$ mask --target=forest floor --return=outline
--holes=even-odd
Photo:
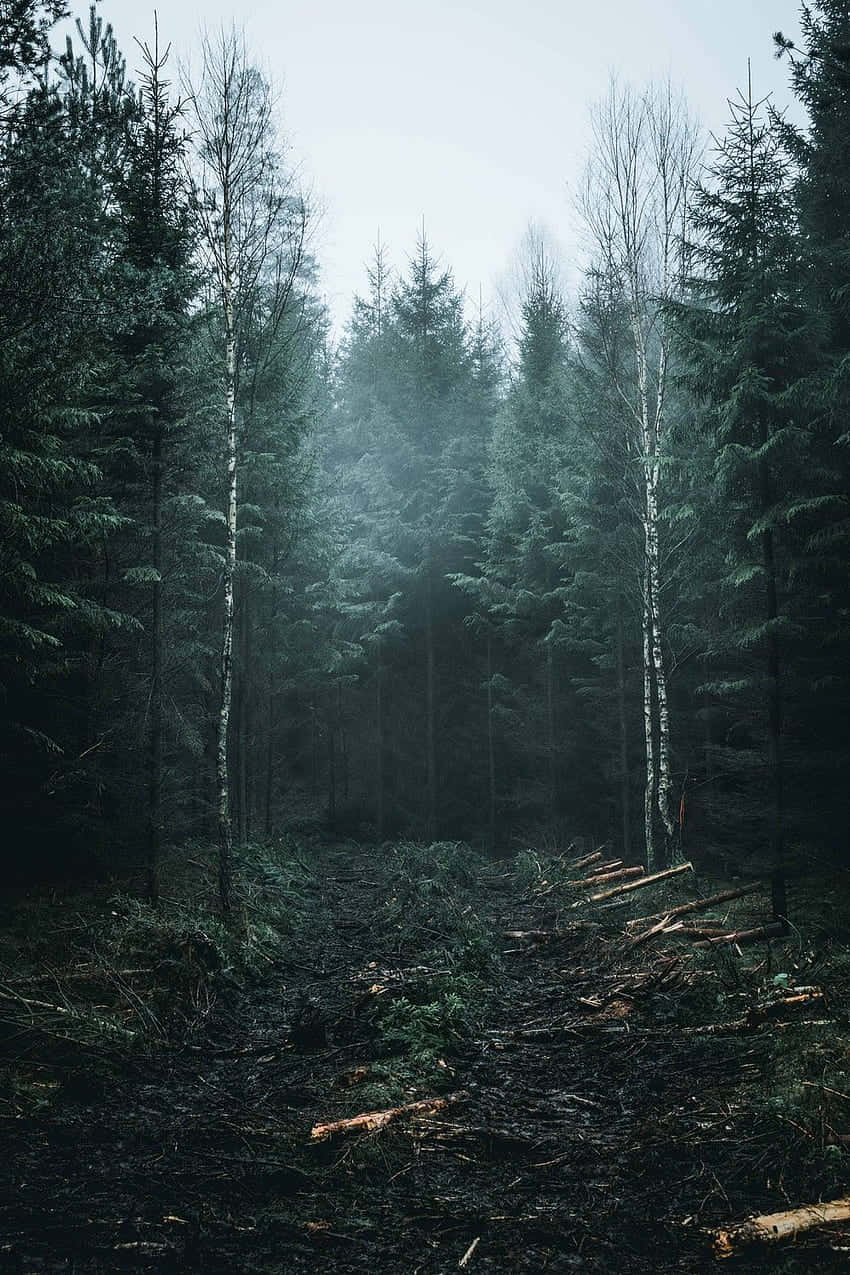
[[[265,851],[245,866],[242,906],[229,931],[203,906],[167,898],[158,913],[126,896],[20,896],[0,914],[0,1268],[4,1272],[196,1271],[211,1275],[310,1271],[421,1275],[455,1272],[693,1272],[717,1269],[713,1233],[756,1215],[832,1200],[850,1191],[850,942],[833,881],[794,887],[791,934],[780,940],[699,948],[679,930],[645,937],[654,917],[696,897],[741,885],[686,874],[596,903],[566,857],[525,852],[512,861],[480,861],[463,846],[369,850]],[[790,1242],[743,1247],[724,1264],[732,1271],[824,1272],[847,1270],[850,1227],[814,1227]],[[767,897],[759,890],[692,917],[692,924],[740,929],[768,920]],[[422,1107],[326,1134],[316,1126],[415,1103]]]

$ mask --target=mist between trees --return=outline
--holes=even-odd
[[[600,86],[581,200],[590,264],[570,296],[543,236],[526,237],[513,330],[468,304],[425,233],[394,258],[379,240],[341,342],[332,343],[313,240],[316,218],[279,125],[274,93],[236,29],[206,38],[193,77],[171,65],[165,30],[140,36],[134,85],[110,29],[94,11],[59,58],[47,54],[62,1],[18,0],[0,14],[0,570],[3,739],[2,807],[7,877],[145,868],[153,897],[165,847],[218,842],[222,905],[229,907],[235,847],[298,828],[380,842],[393,835],[464,838],[503,851],[525,836],[592,837],[655,869],[691,855],[773,875],[775,914],[784,915],[784,874],[845,858],[848,820],[850,380],[850,4],[822,1],[803,11],[801,48],[774,36],[808,124],[793,128],[745,86],[731,99],[726,133],[706,142],[674,86]]]

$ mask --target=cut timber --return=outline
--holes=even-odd
[[[734,943],[740,945],[751,943],[761,940],[781,937],[786,934],[786,926],[781,922],[775,922],[763,926],[731,932],[702,940],[694,944],[694,948],[707,948],[723,944],[729,944]]]
[[[568,883],[572,885],[585,887],[611,883],[617,881],[631,879],[645,874],[644,866],[637,866],[617,869],[577,881]]]
[[[675,935],[682,938],[699,940],[712,938],[728,933],[728,928],[717,923],[707,923],[703,926],[694,925],[690,926],[678,922],[666,927],[663,932],[668,935]]]
[[[650,928],[633,938],[629,944],[629,948],[633,948],[646,942],[661,933],[666,933],[670,932],[668,929],[669,916],[665,916]]]
[[[826,1007],[825,997],[822,989],[815,988],[796,989],[779,999],[752,1008],[748,1015],[751,1021],[758,1023],[780,1019],[799,1012],[823,1011]]]
[[[650,884],[671,878],[685,872],[693,872],[693,864],[689,862],[659,872],[644,876],[637,880],[618,885],[610,889],[590,896],[590,901],[599,902],[646,886]]]
[[[354,1117],[326,1123],[317,1124],[312,1127],[310,1136],[312,1141],[320,1141],[335,1136],[361,1132],[372,1132],[382,1128],[399,1118],[428,1114],[445,1109],[450,1104],[459,1100],[464,1095],[456,1094],[413,1102],[389,1109],[364,1113]]]
[[[649,924],[659,920],[664,915],[674,918],[701,911],[713,906],[754,893],[763,887],[761,882],[755,882],[746,886],[718,893],[699,900],[695,900],[670,909],[665,913],[659,913],[634,919],[627,923],[631,925]]]
[[[575,869],[586,868],[604,859],[602,851],[596,851],[572,862],[570,866]]]
[[[754,1217],[743,1223],[728,1229],[720,1229],[713,1232],[713,1250],[716,1258],[730,1258],[744,1246],[757,1243],[770,1243],[793,1238],[804,1232],[823,1225],[850,1221],[850,1196],[845,1196],[830,1202]]]
[[[594,866],[590,874],[593,877],[601,876],[624,866],[623,861],[618,859],[605,862],[601,864]]]

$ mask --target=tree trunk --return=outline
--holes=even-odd
[[[350,795],[350,782],[347,732],[346,732],[345,724],[343,685],[340,681],[337,690],[337,714],[339,738],[339,749],[342,784],[343,801],[347,803]]]
[[[625,650],[622,595],[618,591],[617,598],[616,661],[619,742],[620,797],[623,852],[624,861],[631,857],[630,779],[628,748],[628,726],[626,708]]]
[[[267,680],[266,731],[264,797],[264,828],[265,836],[268,840],[272,834],[272,812],[274,744],[274,738],[275,720],[273,698],[273,679],[270,664]]]
[[[243,591],[242,614],[240,618],[240,657],[237,742],[238,750],[237,774],[238,812],[238,841],[241,846],[247,844],[250,832],[248,742],[249,736],[250,652],[251,654],[249,599],[247,593]]]
[[[547,750],[550,814],[553,824],[557,823],[559,816],[557,763],[556,748],[555,700],[554,685],[554,659],[552,643],[546,642],[546,704],[547,726]]]
[[[217,773],[219,864],[219,894],[222,911],[229,912],[232,906],[232,862],[233,840],[230,806],[228,732],[231,708],[233,668],[234,592],[236,556],[237,483],[236,426],[236,380],[237,376],[232,281],[229,277],[224,296],[226,335],[226,444],[227,500],[223,582],[224,612],[220,683],[221,691],[217,736]]]
[[[787,915],[787,899],[784,854],[784,782],[780,661],[779,641],[775,626],[778,615],[778,593],[773,532],[768,527],[762,535],[762,553],[766,584],[766,606],[769,629],[767,641],[768,716],[767,759],[771,800],[770,839],[772,869],[771,890],[773,918],[785,922]],[[771,503],[770,481],[767,463],[762,459],[759,464],[762,510],[766,515]],[[763,444],[767,442],[767,432],[763,430]]]
[[[153,526],[152,563],[156,576],[152,588],[152,618],[151,691],[149,739],[149,796],[147,862],[147,892],[151,901],[155,903],[159,895],[159,869],[162,845],[162,772],[163,750],[163,699],[162,676],[163,649],[162,600],[162,488],[163,466],[162,448],[163,442],[162,429],[157,427],[154,434],[152,464],[152,520]]]
[[[488,790],[488,843],[491,851],[495,849],[496,841],[496,778],[494,724],[494,709],[492,680],[493,676],[492,665],[492,636],[488,628],[486,643],[487,709]]]
[[[328,711],[327,734],[327,821],[330,827],[334,826],[336,818],[336,798],[337,794],[336,737],[337,725],[329,705]],[[331,688],[330,695],[334,694]]]
[[[311,788],[313,799],[318,801],[319,793],[319,729],[316,693],[315,687],[311,699]]]
[[[429,560],[427,565],[425,634],[426,644],[426,741],[427,763],[426,826],[426,839],[433,842],[436,838],[436,789],[437,779],[435,713],[436,705],[434,636],[433,601],[433,586],[429,553]]]
[[[650,573],[647,548],[644,570],[642,620],[643,674],[643,709],[646,765],[645,770],[644,805],[644,820],[646,867],[651,872],[656,866],[655,827],[656,785],[656,764],[653,701],[653,668],[651,656],[652,642],[652,628],[650,586]],[[648,542],[648,530],[645,524],[645,537]]]
[[[383,645],[380,636],[377,643],[376,668],[376,712],[377,734],[376,783],[376,835],[379,842],[384,841],[385,831],[385,773],[384,769],[385,747],[385,734]]]

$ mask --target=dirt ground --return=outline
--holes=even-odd
[[[75,1030],[84,984],[99,940],[89,932],[87,958],[22,974],[6,949],[0,1008],[3,1065],[0,1266],[3,1272],[197,1271],[211,1274],[309,1272],[445,1275],[449,1272],[548,1272],[845,1271],[850,1253],[850,1227],[818,1227],[790,1242],[748,1248],[718,1265],[711,1233],[757,1214],[837,1198],[848,1190],[850,1055],[846,948],[826,927],[807,922],[779,941],[695,949],[692,935],[661,934],[634,945],[655,914],[737,883],[711,881],[691,874],[593,904],[564,857],[466,865],[457,846],[436,857],[323,852],[301,877],[300,919],[250,975],[230,973],[204,954],[201,927],[191,958],[193,1018],[139,1048]],[[90,1017],[138,1023],[145,1015],[143,974],[121,970],[125,1020],[99,983],[86,1004]],[[311,1136],[315,1125],[440,1096],[445,1105],[404,1114],[378,1129]],[[758,891],[701,915],[737,929],[767,920],[767,897]],[[267,885],[263,916],[296,905]],[[64,931],[86,928],[66,906]],[[785,1010],[793,989],[811,998]]]

